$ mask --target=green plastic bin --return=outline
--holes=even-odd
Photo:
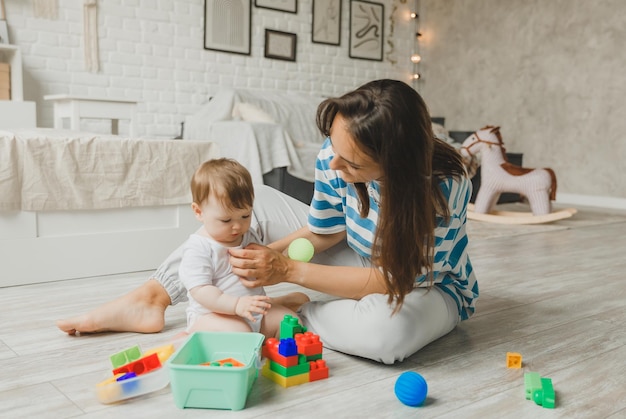
[[[167,363],[170,374],[171,387],[175,405],[179,408],[202,408],[240,410],[245,407],[246,400],[257,377],[260,366],[261,348],[264,338],[260,333],[214,332],[194,332],[172,356]],[[225,359],[232,358],[244,364],[243,367],[199,365]]]

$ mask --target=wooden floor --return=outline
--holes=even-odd
[[[0,418],[44,417],[63,418],[197,417],[338,418],[367,417],[381,418],[430,417],[469,418],[625,418],[626,410],[626,214],[582,210],[571,219],[543,226],[505,226],[472,222],[470,226],[471,254],[481,287],[477,314],[440,340],[423,349],[401,364],[387,366],[326,350],[323,355],[332,370],[330,379],[284,389],[260,376],[253,387],[244,411],[177,410],[169,388],[115,405],[100,405],[94,394],[94,385],[109,375],[109,355],[136,344],[146,349],[165,343],[185,326],[183,304],[168,310],[166,328],[162,333],[149,335],[126,333],[68,337],[56,329],[53,320],[82,312],[141,284],[147,273],[76,280],[0,289]],[[416,409],[404,406],[394,397],[393,386],[401,371],[416,370],[426,378],[430,389],[425,405]],[[534,371],[552,379],[557,397],[557,409],[545,409],[524,398],[523,372]],[[523,370],[506,369],[505,355],[508,350],[523,354]],[[270,290],[270,294],[279,294],[291,288],[283,286]]]

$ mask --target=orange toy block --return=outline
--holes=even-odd
[[[233,358],[226,358],[217,361],[207,362],[201,364],[199,365],[210,366],[222,366],[239,367],[243,367],[246,365]]]
[[[144,374],[161,367],[162,365],[160,361],[157,353],[153,353],[137,360],[117,368],[112,371],[114,375],[121,373],[125,373],[134,372],[138,376]]]
[[[325,360],[320,359],[320,360],[310,362],[309,381],[311,382],[323,379],[328,378],[329,374],[329,370],[326,364]]]
[[[506,355],[506,364],[507,368],[521,369],[522,365],[522,355],[519,353],[511,352],[507,352]]]
[[[290,367],[298,365],[298,355],[290,356],[287,357],[282,355],[278,352],[279,341],[275,338],[268,338],[262,348],[262,356],[271,360],[285,367]]]
[[[296,334],[295,337],[296,344],[298,349],[298,353],[306,356],[310,356],[317,355],[322,353],[322,343],[320,340],[319,336],[311,332],[306,332],[302,334]]]

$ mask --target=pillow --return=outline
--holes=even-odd
[[[276,122],[269,114],[256,106],[249,103],[243,102],[238,102],[234,104],[232,112],[232,117],[235,119],[240,119],[247,122],[274,123]]]

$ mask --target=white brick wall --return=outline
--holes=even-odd
[[[100,70],[97,74],[85,71],[83,41],[83,0],[58,0],[58,20],[34,18],[33,1],[5,0],[10,40],[21,48],[23,57],[25,100],[37,101],[38,126],[52,127],[52,105],[42,99],[44,95],[61,93],[122,98],[138,101],[138,135],[159,138],[177,136],[184,117],[194,112],[221,87],[237,87],[255,89],[276,89],[328,95],[338,95],[372,79],[391,78],[409,81],[411,69],[409,58],[413,45],[413,24],[408,17],[409,10],[407,2],[402,0],[378,0],[386,6],[384,62],[348,58],[349,0],[342,0],[342,34],[340,47],[311,43],[311,0],[298,0],[298,13],[294,14],[252,7],[252,52],[250,56],[203,50],[204,0],[98,0],[98,22]],[[297,62],[288,62],[264,58],[264,29],[273,29],[297,34]],[[390,15],[395,4],[394,33],[390,38]],[[394,51],[390,51],[389,41],[393,41]],[[120,131],[124,133],[125,126],[121,124]]]

